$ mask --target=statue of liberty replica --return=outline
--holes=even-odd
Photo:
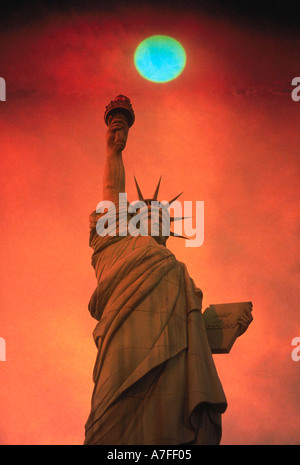
[[[125,148],[129,130],[136,119],[130,100],[120,95],[106,107],[104,118],[107,126],[106,145],[106,160],[103,182],[103,199],[114,203],[116,212],[116,235],[98,234],[97,223],[105,213],[93,212],[90,217],[90,245],[93,250],[92,261],[98,283],[89,303],[89,312],[98,322],[93,333],[97,353],[93,375],[94,387],[91,403],[91,410],[85,428],[85,445],[175,445],[184,444],[212,445],[219,444],[221,439],[221,417],[228,405],[215,367],[202,314],[202,292],[195,285],[183,263],[178,261],[166,245],[168,237],[162,233],[163,214],[157,215],[157,235],[123,234],[118,219],[120,214],[129,221],[134,217],[134,213],[129,213],[127,202],[119,202],[119,193],[125,193],[125,173],[122,155]],[[136,182],[138,197],[145,203],[139,213],[150,228],[151,218],[151,201],[158,199],[159,183],[151,199],[144,199],[140,188]],[[250,321],[244,320],[244,328]]]

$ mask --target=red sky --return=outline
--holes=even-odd
[[[0,336],[6,340],[7,360],[0,363],[0,444],[82,444],[92,390],[92,372],[96,354],[92,333],[95,323],[86,308],[97,282],[90,261],[88,217],[101,199],[105,144],[104,110],[109,101],[122,92],[131,99],[136,116],[124,155],[129,200],[135,200],[134,174],[146,196],[151,195],[161,174],[161,199],[169,200],[183,190],[182,200],[204,200],[205,242],[200,248],[186,248],[182,240],[170,238],[167,244],[180,261],[185,262],[191,275],[204,294],[204,307],[214,303],[252,300],[254,320],[247,333],[237,341],[229,355],[214,356],[229,405],[223,419],[223,444],[299,444],[300,401],[299,396],[300,364],[291,360],[292,338],[300,336],[299,309],[299,209],[300,103],[291,99],[291,79],[300,75],[299,61],[300,35],[286,29],[256,27],[226,16],[177,9],[146,7],[131,9],[127,6],[118,9],[52,14],[4,28],[1,34],[0,75],[6,79],[7,101],[0,104],[1,150],[1,233],[2,239]],[[183,73],[171,83],[157,84],[144,80],[134,68],[133,53],[142,39],[155,34],[169,35],[181,42],[187,53],[187,64]]]

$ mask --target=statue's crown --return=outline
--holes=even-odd
[[[108,125],[108,120],[109,116],[114,114],[118,112],[124,113],[127,119],[130,128],[133,124],[135,120],[135,116],[133,108],[129,98],[124,95],[120,94],[106,106],[106,109],[104,115],[104,120],[106,125]]]
[[[146,204],[147,207],[152,206],[152,202],[157,201],[158,197],[159,189],[160,188],[161,176],[152,198],[150,199],[145,199],[143,195],[136,179],[134,175],[137,192],[139,200]],[[166,206],[165,206],[160,202],[159,202],[162,209],[163,210],[167,211],[169,207],[183,192],[182,192],[168,202]],[[188,239],[187,237],[177,234],[172,231],[170,231],[170,236],[178,237],[186,239]],[[170,221],[172,222],[185,219],[184,217],[171,217],[169,216]]]

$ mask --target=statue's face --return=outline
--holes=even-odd
[[[147,211],[148,209],[148,235],[152,235],[153,238],[160,244],[166,245],[166,242],[169,236],[163,236],[162,232],[163,232],[162,222],[163,220],[163,216],[162,211],[163,210],[159,209],[158,219],[157,216],[152,217],[152,221],[151,218],[151,206],[148,206]],[[150,234],[152,230],[153,231],[159,232],[159,235]]]
[[[166,242],[169,236],[163,236],[162,233],[162,215],[160,211],[159,220],[159,236],[153,236],[153,237],[158,243],[166,246]],[[151,219],[149,219],[148,222],[148,228],[151,229]]]

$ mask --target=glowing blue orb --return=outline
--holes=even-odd
[[[178,41],[171,37],[163,35],[156,35],[147,38],[139,44],[134,55],[134,63],[139,73],[146,79],[154,82],[161,83],[167,82],[176,78],[180,75],[184,68],[186,63],[186,54],[184,49]]]

